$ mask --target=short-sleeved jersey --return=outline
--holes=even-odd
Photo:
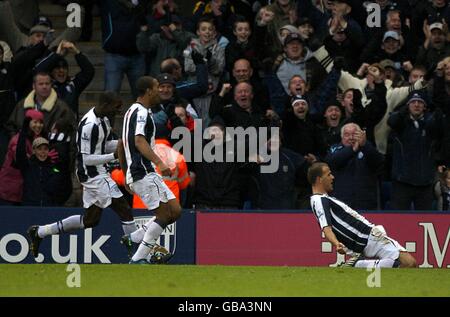
[[[369,235],[374,225],[347,205],[333,197],[331,197],[325,194],[316,194],[311,196],[311,204],[312,210],[318,221],[322,230],[325,227],[330,226],[337,239],[349,249],[361,253],[367,244]]]
[[[83,116],[78,126],[76,141],[78,150],[77,155],[77,175],[81,183],[88,181],[90,179],[100,175],[108,174],[106,168],[105,164],[90,166],[85,165],[83,158],[83,154],[88,155],[102,155],[107,154],[105,151],[106,143],[110,136],[112,130],[108,117],[98,117],[95,113],[93,108]]]
[[[151,110],[146,108],[140,103],[134,103],[125,114],[123,125],[122,137],[128,169],[127,168],[126,180],[127,184],[138,181],[150,173],[155,172],[155,168],[152,162],[144,157],[137,149],[135,143],[135,136],[139,135],[143,135],[153,150],[155,146],[155,127],[152,115]]]

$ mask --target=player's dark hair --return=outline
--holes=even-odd
[[[121,101],[121,97],[120,96],[117,92],[111,91],[105,91],[101,93],[98,100],[99,105],[112,104],[116,102]]]
[[[308,181],[311,185],[314,185],[318,177],[322,177],[323,175],[323,168],[327,166],[328,166],[328,164],[321,162],[316,162],[318,163],[313,163],[309,168],[307,173],[307,177]]]
[[[140,97],[144,96],[147,90],[148,89],[152,90],[154,85],[158,83],[157,82],[153,77],[149,76],[143,76],[139,78],[136,83],[136,89],[139,97]]]

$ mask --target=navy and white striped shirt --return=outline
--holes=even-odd
[[[113,153],[108,154],[107,149],[111,132],[111,126],[108,118],[106,117],[101,118],[96,115],[93,108],[85,114],[81,120],[78,126],[76,142],[78,150],[77,157],[77,175],[81,183],[85,182],[92,178],[99,176],[108,174],[106,168],[105,163],[115,158]],[[87,164],[86,160],[89,156],[96,157],[99,164]],[[99,162],[98,157],[102,159]]]
[[[127,111],[124,117],[122,136],[125,152],[128,167],[126,177],[127,184],[138,181],[150,173],[155,172],[155,168],[152,162],[144,157],[137,149],[135,143],[135,136],[140,135],[144,136],[150,145],[153,151],[155,147],[155,127],[151,110],[146,108],[141,103],[134,103]]]
[[[311,196],[311,204],[312,210],[318,221],[321,229],[328,226],[332,226],[332,230],[339,242],[343,243],[347,248],[356,252],[361,253],[367,244],[369,235],[374,225],[347,205],[333,197],[331,197],[326,194],[316,194]]]

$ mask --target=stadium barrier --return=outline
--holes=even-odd
[[[171,263],[176,264],[229,265],[276,265],[299,266],[335,266],[344,260],[344,256],[336,254],[331,245],[322,237],[315,217],[308,211],[195,211],[184,210],[181,218],[174,224],[168,227],[160,237],[160,243],[175,254]],[[36,260],[29,255],[26,231],[31,224],[44,224],[53,222],[74,214],[81,214],[83,209],[0,207],[0,263],[128,263],[125,248],[118,242],[123,233],[119,220],[114,212],[108,209],[103,212],[102,219],[98,227],[70,234],[43,239],[40,250],[41,254]],[[363,213],[371,223],[383,225],[389,236],[397,240],[413,254],[420,268],[450,268],[450,212],[391,212],[382,211]],[[145,222],[153,215],[147,211],[135,211],[135,217],[139,225]]]
[[[71,234],[57,235],[43,239],[40,248],[41,255],[35,260],[29,253],[29,247],[26,235],[27,228],[33,224],[45,224],[54,222],[75,214],[83,214],[83,208],[43,208],[21,207],[0,207],[0,263],[66,263],[70,262],[83,263],[129,263],[125,247],[119,243],[123,233],[120,221],[116,214],[110,209],[104,210],[99,225],[93,229],[81,230]],[[170,263],[179,264],[195,264],[195,213],[184,210],[182,217],[174,224],[167,227],[161,236],[159,243],[175,253]],[[147,211],[135,211],[134,215],[138,225],[142,224],[152,217],[152,213]]]

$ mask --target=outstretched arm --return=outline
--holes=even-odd
[[[323,228],[323,232],[325,236],[326,239],[336,247],[336,251],[341,254],[346,254],[345,249],[345,245],[338,241],[338,240],[332,230],[331,226],[328,226]]]

